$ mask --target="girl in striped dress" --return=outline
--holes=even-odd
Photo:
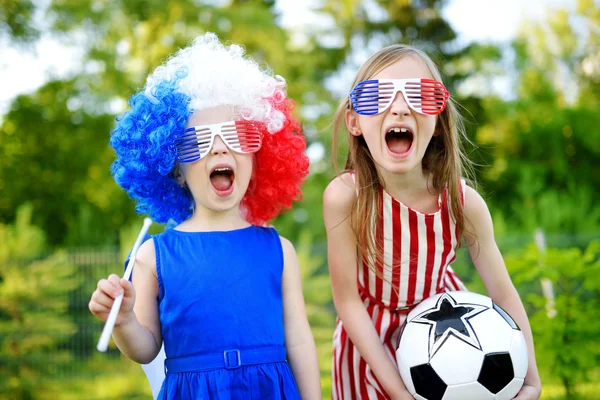
[[[394,354],[401,326],[410,310],[425,298],[441,292],[466,288],[450,267],[461,238],[465,238],[473,261],[492,299],[513,316],[525,334],[529,352],[529,371],[517,400],[540,398],[541,385],[536,365],[531,331],[524,308],[512,283],[494,239],[492,221],[486,203],[476,191],[467,185],[462,177],[468,164],[460,145],[464,130],[460,116],[441,80],[438,69],[428,56],[416,48],[404,45],[394,45],[381,50],[369,58],[359,70],[350,95],[342,101],[334,117],[334,155],[336,151],[336,138],[342,125],[346,127],[349,144],[346,171],[328,185],[323,197],[324,217],[328,238],[328,260],[334,301],[338,316],[334,337],[333,364],[333,399],[343,400],[366,399],[412,399],[397,370]]]

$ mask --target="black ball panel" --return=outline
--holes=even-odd
[[[480,373],[477,381],[491,392],[495,394],[501,391],[507,384],[511,382],[514,377],[514,372],[511,358],[509,353],[490,353],[485,356]]]
[[[441,400],[446,390],[447,386],[434,370],[428,362],[427,364],[418,365],[410,368],[410,372],[413,383],[414,384],[416,393],[428,400]]]

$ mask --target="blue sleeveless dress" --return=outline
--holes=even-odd
[[[273,228],[251,227],[230,231],[202,232],[184,232],[171,229],[153,237],[156,253],[160,320],[167,359],[165,363],[166,376],[158,399],[206,399],[231,400],[300,399],[295,380],[286,359],[283,324],[282,291],[283,253],[279,236]]]

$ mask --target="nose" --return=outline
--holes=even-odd
[[[402,92],[398,91],[395,96],[390,107],[390,111],[395,115],[408,115],[410,112],[410,108]]]
[[[216,135],[214,139],[212,148],[211,150],[211,154],[214,155],[227,154],[229,153],[229,149],[222,139],[219,135]]]

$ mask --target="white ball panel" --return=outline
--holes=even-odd
[[[484,387],[480,383],[475,381],[475,382],[468,383],[460,385],[455,385],[449,386],[443,396],[442,400],[494,400],[495,396],[491,393]]]
[[[521,388],[523,384],[524,380],[515,378],[505,387],[501,391],[496,394],[496,400],[510,400],[514,398]]]
[[[432,358],[430,363],[434,370],[447,385],[452,385],[463,384],[477,381],[482,365],[484,354],[472,346],[457,338],[451,335]]]
[[[452,291],[447,293],[459,303],[476,304],[484,306],[488,308],[492,308],[493,306],[492,301],[489,297],[473,292],[463,290],[459,291]]]
[[[413,396],[416,392],[412,379],[410,372],[410,367],[402,360],[399,352],[396,353],[397,358],[398,368],[402,379],[407,389]]]
[[[527,345],[523,334],[521,331],[513,330],[511,346],[509,351],[513,365],[514,373],[515,378],[525,378],[528,366],[528,354]]]
[[[417,394],[414,394],[413,397],[417,400],[427,400],[427,399]]]
[[[404,328],[396,355],[397,362],[399,363],[403,362],[409,367],[427,363],[429,362],[428,345],[427,343],[431,326],[426,324],[416,323],[408,323]]]
[[[484,353],[506,352],[510,349],[513,335],[513,330],[500,314],[493,309],[489,309],[473,317],[468,320],[476,333]]]

